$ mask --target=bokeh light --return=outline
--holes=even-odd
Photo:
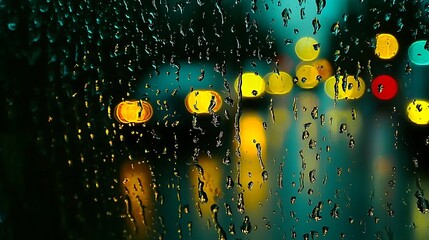
[[[392,77],[387,75],[383,75],[376,77],[372,82],[371,89],[374,96],[381,100],[389,100],[396,96],[396,95],[398,91],[398,84],[396,80]]]
[[[317,41],[313,38],[309,37],[305,37],[298,40],[295,46],[295,52],[298,57],[299,58],[304,61],[311,61],[315,59],[319,56],[320,51],[320,47],[318,41]]]
[[[133,100],[131,101],[125,101],[121,102],[115,107],[114,114],[115,119],[119,122],[124,124],[133,123],[143,123],[148,121],[152,117],[153,113],[153,109],[151,105],[147,101],[137,100]]]
[[[317,70],[319,74],[322,78],[322,81],[326,81],[327,79],[333,75],[333,68],[331,63],[326,59],[318,59],[313,62],[313,65]]]
[[[311,89],[317,86],[320,80],[320,76],[318,71],[316,67],[311,64],[307,63],[302,63],[298,65],[296,72],[296,77],[298,78],[297,85],[302,88],[305,89]]]
[[[408,104],[407,109],[408,118],[413,122],[420,125],[425,125],[429,124],[429,102],[425,100],[414,100]]]
[[[273,72],[275,73],[270,73],[265,76],[264,78],[266,82],[266,91],[271,94],[285,94],[289,93],[292,89],[293,85],[293,80],[291,76],[288,73],[284,72],[278,72],[280,73]]]
[[[251,72],[250,73],[246,73],[242,74],[241,91],[243,97],[257,97],[262,95],[265,91],[265,82],[263,78],[259,75],[255,73]],[[239,88],[239,77],[235,80],[234,87],[235,89],[238,94]]]
[[[429,65],[429,49],[425,49],[425,48],[427,41],[425,40],[420,40],[415,42],[409,47],[408,52],[409,60],[413,63],[417,65]]]
[[[376,37],[376,44],[375,53],[379,58],[384,59],[389,59],[393,58],[397,54],[399,47],[399,45],[397,39],[393,35],[385,33],[381,33],[383,34],[378,34]]]
[[[200,114],[205,113],[211,113],[211,111],[216,112],[221,108],[222,104],[222,99],[220,95],[215,91],[209,90],[194,90],[187,95],[185,99],[185,105],[187,109],[190,113],[196,113]]]
[[[359,76],[356,80],[355,76],[349,76],[348,75],[347,80],[346,97],[349,99],[358,99],[362,97],[364,95],[365,91],[365,84],[364,80],[360,77]]]
[[[365,83],[363,79],[359,77],[355,80],[355,76],[349,75],[345,80],[343,76],[339,76],[337,86],[335,86],[336,82],[335,76],[330,77],[325,83],[325,92],[330,98],[335,99],[336,89],[337,87],[337,99],[359,99],[364,95],[365,91]]]
[[[335,98],[339,99],[343,99],[346,97],[346,93],[341,86],[341,83],[343,76],[341,76],[338,78],[338,82],[337,84],[337,79],[333,76],[329,78],[326,81],[324,86],[325,92],[331,99],[335,99]],[[335,90],[336,88],[337,90],[337,91]],[[336,95],[337,92],[337,97]]]

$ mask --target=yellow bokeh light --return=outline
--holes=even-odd
[[[265,92],[265,82],[263,78],[259,75],[255,73],[245,73],[242,75],[241,88],[241,92],[243,97],[257,97],[261,95]],[[239,77],[235,80],[234,87],[235,89],[238,94],[239,87],[238,89],[239,80]]]
[[[299,64],[297,68],[296,75],[298,79],[297,84],[298,86],[304,89],[311,89],[317,86],[319,82],[320,78],[317,68],[312,65],[308,64],[304,63],[306,64]]]
[[[271,73],[267,74],[264,78],[266,82],[266,91],[271,94],[284,94],[289,93],[292,89],[293,85],[293,81],[291,76],[288,73],[284,72],[280,72],[278,73]]]
[[[191,92],[190,92],[185,99],[185,105],[187,109],[190,113],[199,113],[197,114],[206,113],[210,113],[211,111],[216,112],[221,108],[222,104],[222,99],[220,95],[216,92],[211,90],[195,90]]]
[[[130,101],[125,101],[121,102],[115,107],[114,114],[115,119],[119,122],[124,124],[131,123],[143,123],[148,121],[152,117],[153,113],[153,108],[148,102],[140,100],[134,100]]]
[[[424,100],[415,100],[408,104],[407,109],[408,118],[413,122],[420,125],[425,125],[429,124],[429,102]]]
[[[362,78],[358,77],[357,81],[354,76],[349,75],[346,80],[343,76],[339,76],[338,80],[337,90],[338,92],[337,99],[357,99],[362,97],[365,92],[365,84]],[[335,88],[336,80],[335,76],[331,76],[325,83],[325,91],[328,96],[333,99],[335,99]],[[343,87],[344,79],[345,81],[345,90]]]
[[[358,77],[357,81],[354,76],[349,76],[348,75],[347,80],[346,97],[349,99],[357,99],[363,96],[365,92],[365,84],[362,78]]]
[[[298,40],[295,46],[295,51],[298,57],[299,58],[304,61],[311,61],[317,58],[320,52],[320,47],[318,42],[314,39],[310,37],[305,37]]]
[[[383,34],[378,34],[376,37],[376,44],[375,53],[379,58],[384,59],[390,59],[394,57],[397,53],[399,48],[399,45],[397,40],[394,36],[390,34],[382,33]]]

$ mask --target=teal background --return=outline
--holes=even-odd
[[[211,214],[205,212],[200,219],[195,204],[199,201],[189,172],[199,160],[210,156],[219,161],[219,169],[211,174],[222,177],[221,197],[216,200],[218,223],[229,239],[292,239],[305,239],[305,235],[328,239],[425,239],[429,236],[428,215],[418,211],[415,193],[429,188],[428,169],[428,127],[414,124],[407,119],[406,105],[415,98],[428,99],[427,66],[416,66],[408,61],[407,49],[415,40],[428,40],[427,1],[329,1],[319,15],[315,1],[151,1],[36,1],[0,1],[0,90],[3,125],[0,131],[0,239],[131,239],[142,238],[130,225],[131,217],[127,213],[123,180],[119,172],[123,164],[142,162],[151,167],[152,187],[160,196],[154,203],[152,225],[144,227],[151,233],[143,238],[151,239],[217,239],[218,235]],[[368,90],[361,99],[335,102],[325,94],[322,84],[312,90],[303,90],[296,86],[287,95],[273,96],[266,94],[257,99],[239,99],[232,85],[241,72],[257,72],[263,75],[278,68],[293,75],[299,61],[294,52],[294,42],[304,36],[312,36],[322,43],[320,57],[328,59],[335,68],[355,75],[359,61],[361,74],[368,88],[373,76],[388,74],[398,80],[399,94],[390,101],[379,101]],[[243,160],[235,154],[234,127],[238,104],[244,113],[255,112],[267,125],[264,161],[269,177],[260,191],[268,197],[258,205],[245,204],[245,214],[237,212],[237,194],[247,190],[247,183],[238,188],[235,175],[237,161]],[[183,100],[191,89],[212,89],[235,102],[230,106],[225,101],[219,113],[220,125],[215,127],[209,114],[194,116],[186,111]],[[127,99],[141,99],[149,101],[155,110],[152,119],[144,125],[119,125],[111,114],[115,105]],[[398,38],[400,49],[396,58],[387,61],[378,59],[374,54],[375,35],[381,32],[391,33]],[[309,122],[310,137],[317,141],[317,148],[309,149],[307,140],[301,139],[304,124]],[[345,120],[356,145],[353,149],[348,148],[350,137],[338,130]],[[319,201],[323,202],[320,222],[309,217]],[[252,229],[249,234],[241,233],[244,216],[249,216]],[[232,176],[235,182],[234,189],[225,189],[226,176]],[[322,27],[315,35],[311,21],[316,17]],[[319,109],[319,119],[311,119],[310,112],[317,105]],[[338,21],[341,27],[337,36],[331,32],[331,26]],[[290,15],[288,26],[284,26],[282,15],[285,9]],[[312,169],[316,169],[316,182],[310,183],[308,175]],[[339,206],[339,218],[330,217],[335,204]],[[228,149],[232,165],[221,163]],[[356,120],[347,119],[353,108],[359,113]],[[306,168],[302,168],[299,150],[304,152]],[[231,205],[232,216],[226,215],[224,203]],[[276,117],[285,121],[273,121],[270,110],[271,103]],[[235,236],[227,232],[230,223],[235,225]],[[301,171],[304,185],[302,192],[298,192]],[[293,116],[294,97],[297,105],[297,121]],[[185,205],[189,206],[189,214],[177,211]],[[325,114],[326,125],[320,126],[320,114]],[[283,173],[283,188],[278,185],[278,175]],[[198,81],[201,69],[205,69],[205,79]],[[330,227],[327,236],[321,234],[324,226]],[[215,144],[222,133],[222,146]],[[296,196],[296,202],[291,205],[290,198]],[[301,20],[301,8],[306,14]],[[374,216],[367,214],[372,207]],[[293,44],[284,44],[290,38]],[[308,194],[310,187],[315,193]]]

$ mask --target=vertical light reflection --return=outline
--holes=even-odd
[[[223,218],[217,215],[224,215],[223,207],[220,201],[224,194],[223,190],[225,182],[221,165],[222,161],[216,158],[200,157],[197,164],[193,165],[189,168],[189,178],[191,186],[191,202],[195,207],[189,222],[193,225],[192,228],[188,227],[191,236],[212,238],[217,235],[219,239],[224,239],[227,231],[227,225]]]
[[[243,113],[240,119],[240,130],[241,144],[240,148],[241,152],[240,163],[240,182],[242,185],[246,210],[257,210],[259,203],[262,203],[267,196],[267,187],[262,175],[266,167],[268,159],[266,158],[267,154],[267,141],[263,126],[263,119],[257,112],[244,112]]]
[[[411,213],[411,222],[406,226],[412,229],[413,229],[413,236],[415,236],[409,239],[426,239],[429,235],[429,229],[427,225],[428,223],[428,215],[421,212],[419,210],[417,206],[417,198],[415,197],[416,187],[413,186],[411,191],[409,194],[409,210]],[[429,179],[427,178],[421,178],[420,181],[421,188],[424,190],[428,190],[429,188]],[[429,197],[425,194],[423,197],[427,200]]]
[[[320,167],[320,163],[316,157],[320,152],[320,147],[323,143],[319,137],[319,123],[320,119],[319,104],[319,96],[313,92],[302,92],[297,95],[296,102],[296,106],[298,113],[295,123],[295,127],[291,133],[292,140],[289,145],[290,157],[286,164],[287,168],[291,168],[293,178],[292,191],[288,192],[284,199],[290,199],[295,198],[294,203],[284,203],[291,206],[290,210],[290,220],[294,222],[293,227],[300,236],[308,231],[306,224],[301,224],[311,217],[313,221],[319,221],[317,212],[313,217],[312,212],[319,202],[323,202],[321,184],[323,180],[323,174]]]
[[[398,194],[405,189],[405,182],[401,166],[402,153],[394,148],[395,140],[392,136],[394,135],[394,129],[389,123],[391,117],[384,113],[377,113],[377,121],[374,121],[370,129],[371,133],[368,145],[369,147],[368,151],[371,167],[370,183],[373,187],[371,192],[367,214],[372,222],[369,230],[375,232],[385,225],[390,228],[385,230],[387,234],[400,235],[401,237],[408,238],[405,232],[399,232],[396,230],[404,227],[402,223],[396,219],[407,219],[408,217],[401,209],[403,202],[399,199]]]
[[[287,108],[286,104],[281,103],[278,107],[273,107],[273,112],[267,114],[270,115],[266,117],[267,121],[267,136],[269,136],[267,140],[268,144],[268,149],[270,149],[270,153],[274,151],[275,152],[281,151],[282,154],[284,150],[284,145],[285,139],[288,135],[288,130],[292,122],[292,114]],[[283,99],[278,101],[284,101]],[[275,120],[270,120],[274,118],[273,115]]]
[[[128,227],[134,235],[135,239],[145,239],[152,238],[154,227],[154,195],[152,187],[151,170],[149,166],[141,162],[134,161],[132,162],[126,162],[122,164],[120,174],[125,205],[125,216]]]
[[[222,195],[222,191],[223,175],[220,166],[221,161],[219,159],[206,157],[204,158],[199,158],[198,165],[190,167],[190,178],[192,189],[192,199],[200,206],[202,217],[205,219],[210,219],[211,213],[210,207],[214,204],[218,204],[218,200]]]
[[[240,131],[241,143],[240,147],[241,155],[236,162],[240,166],[235,168],[233,174],[239,176],[241,187],[237,187],[236,196],[236,201],[238,206],[240,196],[242,193],[244,205],[242,210],[238,208],[237,214],[233,217],[240,223],[237,230],[245,234],[250,226],[252,238],[262,239],[263,237],[272,238],[274,232],[263,227],[272,217],[267,212],[271,212],[274,207],[272,203],[273,200],[269,196],[274,185],[277,172],[273,171],[272,159],[268,158],[269,149],[267,145],[267,136],[264,128],[263,119],[259,112],[244,111],[240,119]],[[254,226],[258,226],[258,230],[254,231]],[[245,226],[248,219],[250,224]],[[238,174],[237,170],[241,171]]]

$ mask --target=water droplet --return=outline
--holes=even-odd
[[[314,107],[312,111],[311,110],[311,115],[313,120],[318,119],[318,106]]]
[[[317,144],[317,141],[313,139],[310,139],[309,144],[309,148],[311,149],[315,149]]]
[[[368,210],[368,216],[373,217],[374,215],[374,208],[371,206]]]
[[[334,206],[332,210],[331,209],[331,214],[330,214],[332,218],[339,218],[340,214],[339,213],[339,208],[340,208],[338,204],[334,204]]]
[[[322,229],[322,233],[325,237],[326,236],[329,230],[329,227],[325,226],[323,226]]]
[[[247,186],[249,191],[251,191],[254,185],[253,181],[251,181],[247,184],[249,185]]]
[[[339,132],[342,133],[346,133],[347,131],[347,125],[344,123],[343,122],[340,126]]]
[[[228,230],[231,235],[235,235],[235,227],[234,223],[230,223],[229,228],[228,226]]]
[[[314,183],[316,180],[316,175],[315,177],[316,172],[316,169],[314,169],[310,171],[309,174],[309,179],[310,183]]]
[[[8,29],[11,31],[15,31],[17,27],[17,23],[15,22],[9,22],[8,25]]]
[[[208,202],[208,198],[207,194],[204,190],[203,187],[204,189],[204,182],[202,181],[198,178],[198,193],[200,202],[204,203]]]
[[[352,120],[356,120],[357,114],[355,109],[353,108],[351,112]]]
[[[243,193],[239,193],[237,199],[237,208],[240,213],[244,213],[245,211],[244,198]]]
[[[349,148],[352,149],[355,147],[355,141],[352,137],[349,141]]]
[[[234,183],[232,178],[231,176],[227,176],[226,183],[226,188],[228,189],[232,189],[234,187]]]
[[[264,170],[261,175],[262,175],[262,179],[264,183],[267,182],[268,178],[268,172],[265,170]]]
[[[226,211],[226,215],[231,216],[232,216],[232,211],[230,205],[226,203],[224,203],[225,211]]]
[[[245,216],[241,228],[242,233],[247,234],[249,234],[251,231],[251,225],[250,220],[248,216]]]

